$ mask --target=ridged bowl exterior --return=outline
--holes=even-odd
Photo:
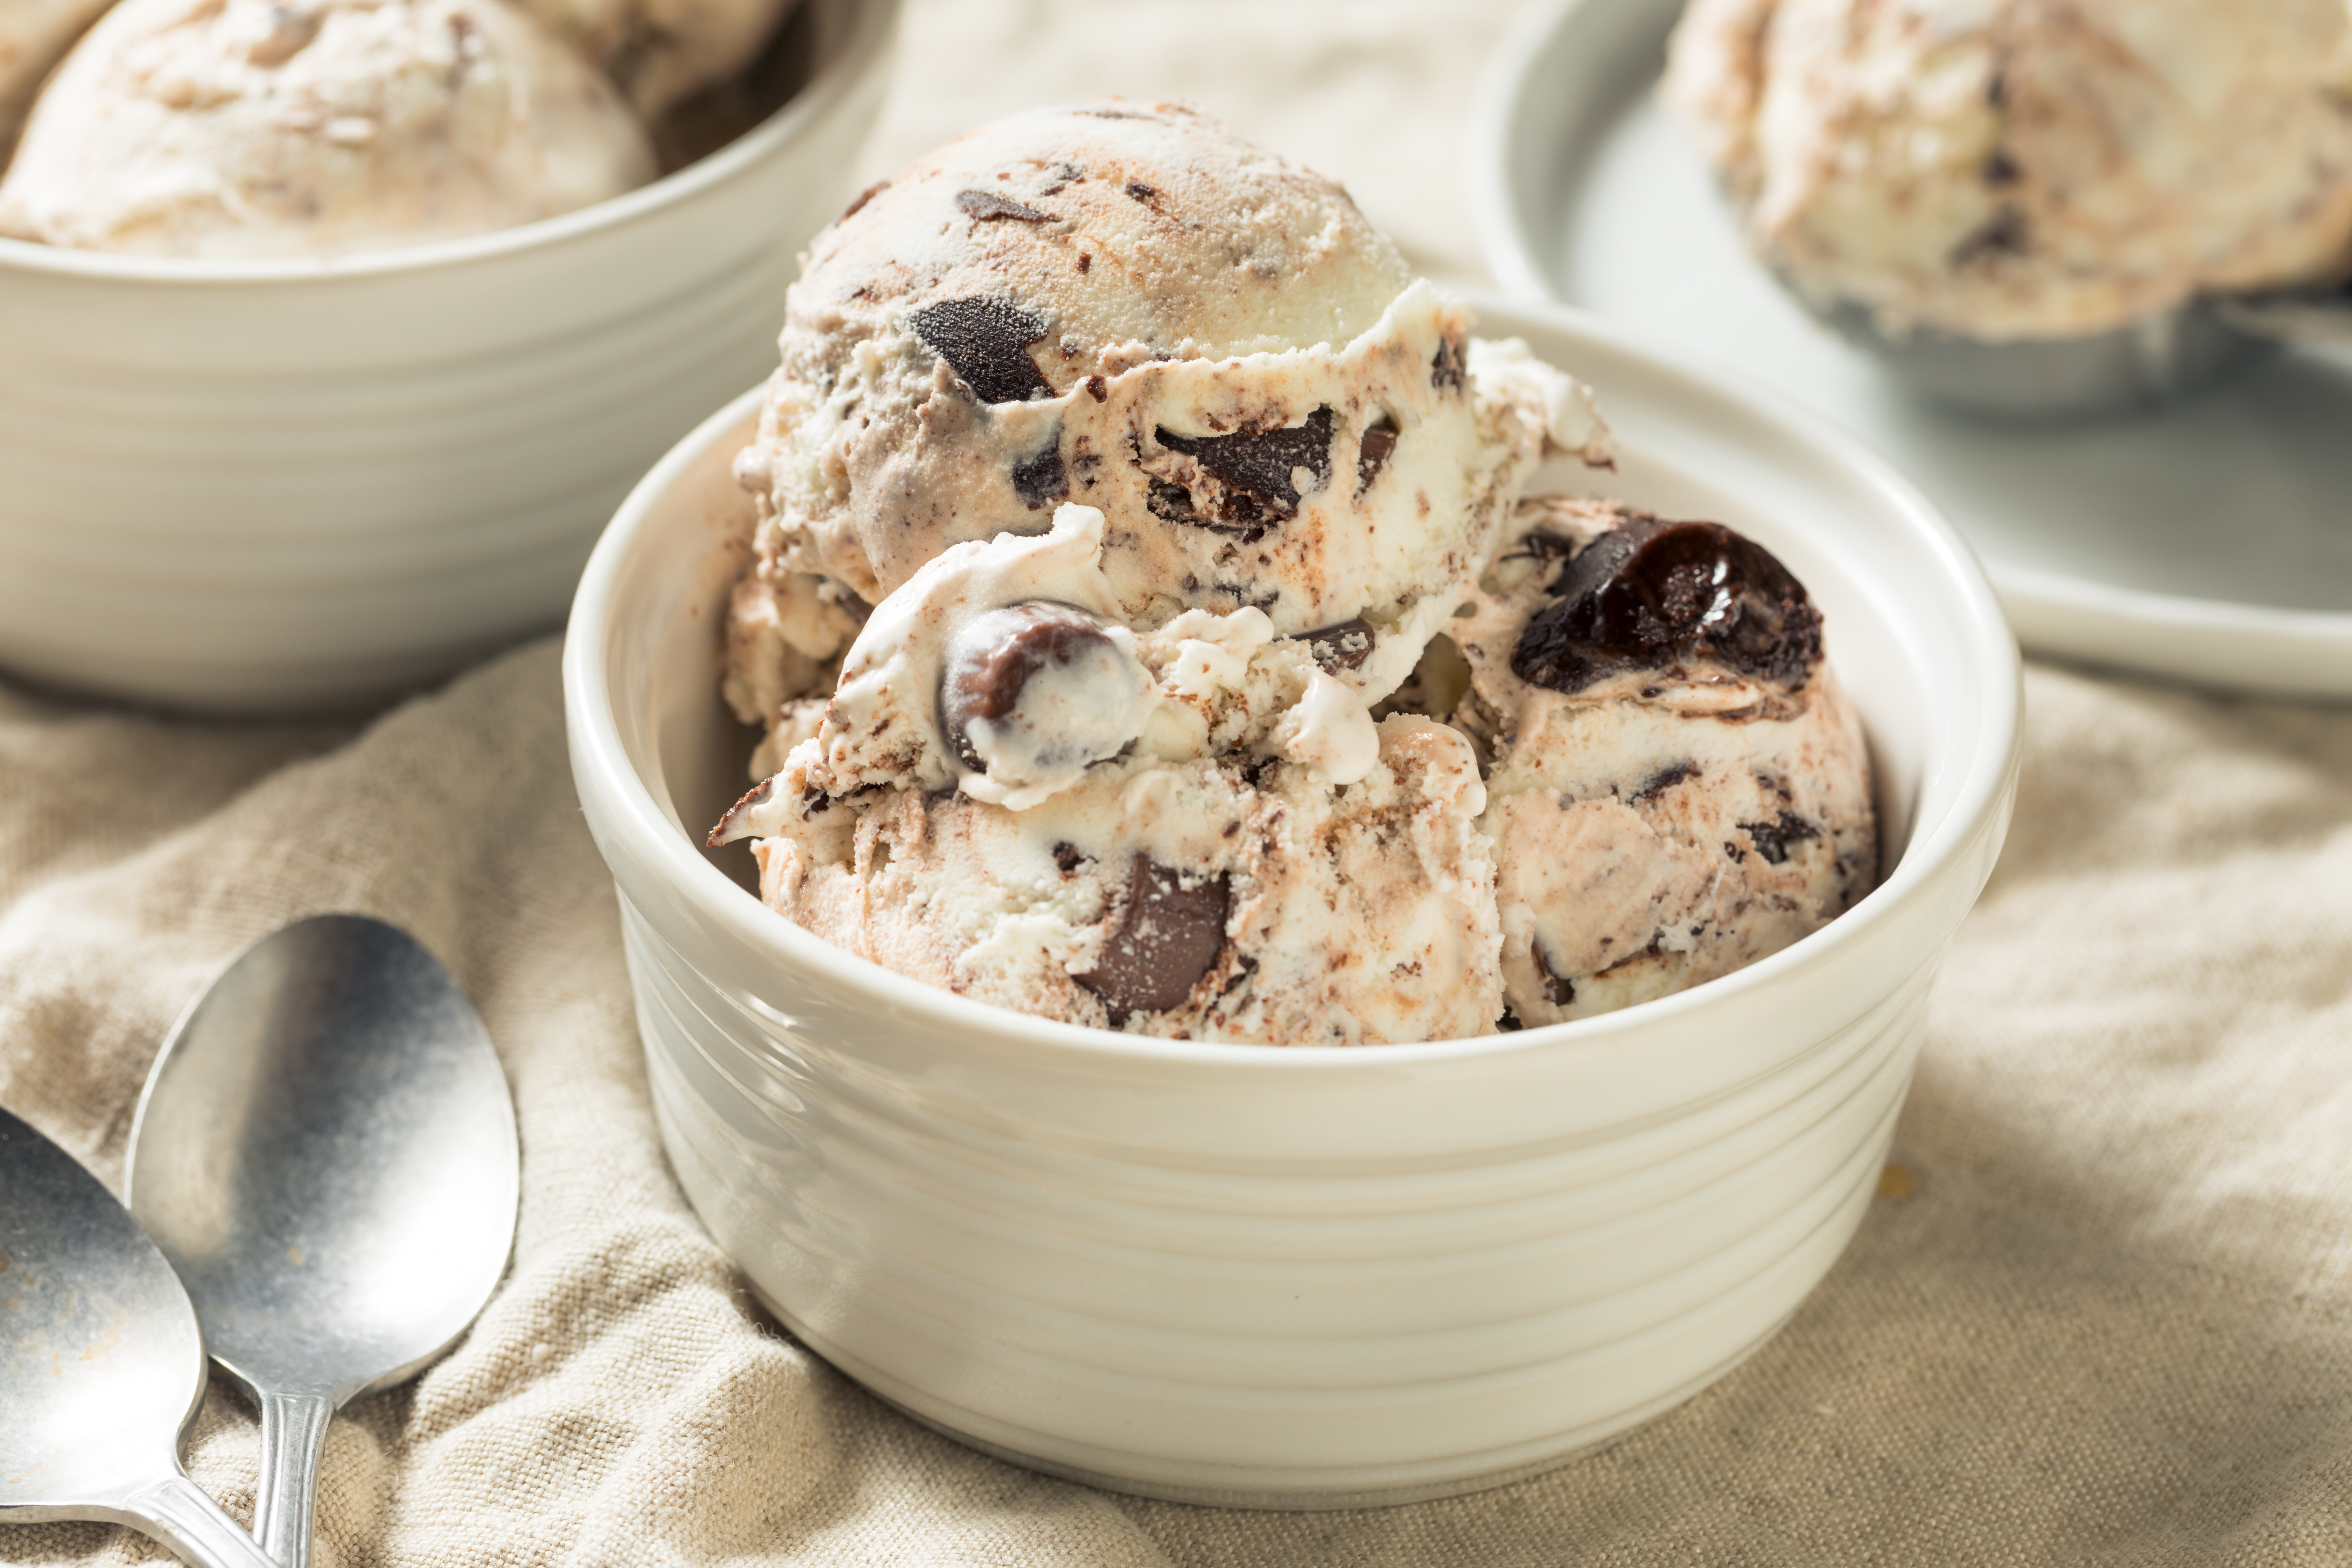
[[[1830,1267],[1865,1211],[1914,1063],[1935,960],[1991,869],[2014,789],[2018,675],[2013,647],[1973,560],[1915,492],[1841,440],[1564,310],[1486,306],[1483,331],[1515,332],[1594,383],[1627,447],[1612,492],[1752,528],[1800,571],[1828,615],[1832,657],[1870,725],[1892,869],[1877,891],[1830,928],[1733,977],[1610,1017],[1485,1039],[1403,1047],[1281,1049],[1146,1041],[1034,1020],[916,985],[830,948],[761,907],[690,838],[732,792],[730,726],[712,694],[717,616],[745,534],[726,468],[757,403],[746,397],[681,445],[624,506],[584,578],[565,659],[573,767],[591,828],[614,873],[656,1111],[675,1169],[695,1207],[779,1316],[831,1362],[923,1420],[1018,1462],[1129,1490],[1192,1501],[1295,1508],[1395,1501],[1494,1484],[1609,1439],[1706,1386],[1770,1335]]]
[[[429,679],[561,619],[597,531],[644,470],[710,409],[769,370],[798,250],[846,198],[852,160],[879,111],[896,23],[897,0],[804,0],[815,68],[779,114],[712,156],[641,190],[566,216],[491,235],[330,263],[217,263],[93,255],[0,239],[0,666],[77,689],[216,710],[296,710],[363,700]]]

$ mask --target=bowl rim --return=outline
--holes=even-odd
[[[1081,1061],[1276,1072],[1327,1072],[1475,1062],[1556,1049],[1601,1050],[1649,1032],[1661,1021],[1721,1007],[1858,946],[1918,900],[2002,814],[2020,769],[2023,665],[1982,565],[1954,527],[1916,486],[1850,434],[1741,376],[1646,342],[1642,334],[1558,303],[1472,294],[1467,300],[1484,314],[1536,316],[1683,381],[1801,448],[1809,447],[1888,504],[1940,564],[1957,629],[1970,647],[1984,678],[1974,718],[1961,728],[1979,737],[1938,821],[1918,825],[1892,871],[1853,908],[1787,948],[1695,988],[1591,1018],[1465,1038],[1397,1044],[1273,1046],[1144,1037],[1033,1016],[923,984],[837,948],[781,917],[712,865],[676,826],[629,761],[615,716],[606,659],[623,567],[664,494],[727,433],[761,407],[765,386],[749,388],[684,437],[631,491],[599,540],[583,574],[566,631],[562,669],[568,736],[576,785],[592,824],[602,814],[627,856],[659,878],[704,925],[774,959],[780,973],[816,961],[856,990],[873,1016],[903,1017],[976,1042],[1010,1043]],[[617,878],[619,855],[604,853]]]
[[[868,75],[887,64],[904,0],[841,0],[849,16],[835,51],[788,101],[751,129],[706,156],[620,195],[545,218],[461,237],[331,258],[203,258],[100,252],[0,237],[0,273],[17,271],[132,286],[173,285],[209,289],[317,283],[496,264],[509,257],[554,248],[607,230],[626,227],[730,183],[802,139]],[[818,5],[821,0],[796,0],[796,7]]]

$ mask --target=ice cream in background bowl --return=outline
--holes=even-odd
[[[129,241],[116,250],[0,237],[0,668],[57,686],[212,711],[297,711],[383,700],[558,623],[597,528],[647,464],[731,389],[763,373],[797,251],[851,195],[849,166],[880,108],[898,18],[896,4],[798,0],[751,64],[716,85],[650,64],[670,10],[623,5],[551,14],[491,0],[331,0],[317,5],[132,0],[92,30],[55,81],[89,89],[60,102],[53,137],[35,116],[0,207]],[[621,51],[604,82],[565,39],[568,30]],[[163,138],[170,156],[132,155],[133,121]],[[630,84],[667,104],[647,131]]]
[[[2352,14],[2335,0],[2263,0],[2238,6],[2167,0],[2048,5],[2020,0],[1912,0],[1877,6],[1849,0],[1693,0],[1671,44],[1663,95],[1717,172],[1755,250],[1804,303],[1941,400],[2000,414],[2093,412],[2186,394],[2246,360],[2260,346],[2212,302],[2352,276]]]
[[[687,1195],[763,1300],[808,1345],[915,1417],[1018,1463],[1147,1495],[1247,1506],[1339,1507],[1470,1490],[1551,1465],[1680,1403],[1761,1343],[1830,1266],[1868,1203],[1920,1037],[1934,959],[1992,865],[2015,782],[2015,650],[1972,558],[1915,491],[1843,438],[1573,313],[1444,298],[1393,268],[1337,188],[1171,108],[1031,117],[1053,147],[949,148],[876,194],[814,249],[778,374],[680,443],[619,510],[583,577],[566,644],[566,721],[584,817],[614,873],[659,1128]],[[1339,279],[1251,331],[1259,264]],[[1197,206],[1239,157],[1238,202]],[[896,237],[857,244],[866,213]]]

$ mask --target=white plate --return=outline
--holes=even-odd
[[[1507,289],[1580,305],[1759,377],[1859,434],[1904,468],[1943,506],[1983,557],[2021,640],[2032,649],[2218,686],[2309,695],[2352,695],[2352,378],[2311,361],[2284,356],[2186,405],[2142,418],[2067,427],[2000,428],[1935,411],[1906,396],[1863,354],[1810,319],[1749,256],[1701,160],[1657,106],[1654,90],[1677,0],[1559,0],[1534,7],[1496,52],[1474,170],[1484,252]]]

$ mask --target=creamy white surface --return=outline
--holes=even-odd
[[[623,192],[653,177],[655,161],[638,121],[600,75],[503,0],[122,0],[79,43],[44,91],[0,188],[0,233],[60,246],[160,255],[324,258],[479,233],[561,214]]]
[[[2209,290],[2261,288],[2352,271],[2352,16],[2343,0],[2088,0],[2059,6],[2018,0],[1695,0],[1673,44],[1664,93],[1714,162],[1764,258],[1817,303],[1858,302],[1892,333],[1923,328],[1990,339],[2074,335],[2108,330]]]

